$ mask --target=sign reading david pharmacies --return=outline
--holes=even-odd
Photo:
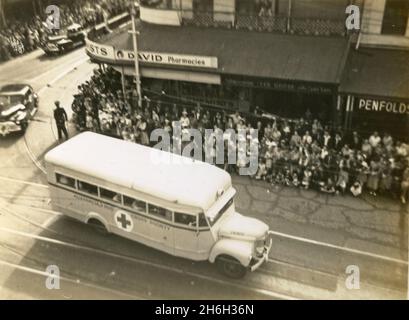
[[[404,102],[390,101],[378,99],[357,98],[357,106],[359,111],[379,112],[383,112],[397,114],[405,114],[409,115],[409,102]]]
[[[205,68],[212,68],[217,69],[218,65],[217,57],[201,56],[187,55],[175,54],[139,51],[138,58],[139,62],[151,63],[156,64],[162,64],[180,66],[194,67]],[[134,54],[132,51],[120,50],[115,50],[115,57],[117,61],[134,61]]]
[[[87,39],[86,42],[86,50],[92,57],[105,59],[110,60],[114,60],[114,48],[111,46],[104,45],[91,41]]]

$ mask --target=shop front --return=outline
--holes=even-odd
[[[139,31],[138,42],[138,58],[142,87],[144,95],[155,94],[210,106],[226,108],[232,111],[252,112],[256,106],[269,113],[288,118],[300,118],[309,112],[313,117],[326,121],[333,121],[338,107],[338,89],[341,73],[348,51],[348,42],[343,38],[328,38],[291,36],[227,30],[203,29],[192,27],[177,27],[142,24]],[[133,77],[135,73],[135,60],[132,37],[128,32],[123,32],[96,44],[89,41],[87,52],[95,60],[100,60],[111,65],[126,77]]]
[[[334,97],[337,97],[337,86],[330,84],[323,84],[311,82],[289,81],[274,79],[252,77],[234,76],[227,75],[223,77],[223,84],[227,87],[233,87],[240,92],[245,92],[244,96],[247,97],[253,107],[258,107],[266,112],[271,113],[286,118],[301,118],[308,114],[312,117],[326,122],[330,121],[334,118],[333,111]]]
[[[347,62],[344,76],[340,87],[340,91],[343,96],[344,124],[347,129],[359,131],[366,135],[376,131],[383,133],[387,132],[400,139],[405,141],[409,141],[409,52],[398,50],[384,49],[364,48],[357,51],[351,52],[350,56]]]
[[[367,136],[376,130],[380,133],[390,133],[391,135],[407,142],[409,141],[409,100],[395,99],[388,97],[370,97],[366,96],[352,95],[350,98],[350,117],[348,126],[353,130],[358,130]]]

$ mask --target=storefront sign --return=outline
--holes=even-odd
[[[332,87],[328,86],[317,85],[313,83],[308,83],[296,82],[284,81],[268,79],[260,79],[236,77],[226,77],[223,82],[228,85],[242,87],[249,87],[254,88],[275,90],[282,91],[289,91],[306,93],[327,94],[333,94]]]
[[[409,115],[409,102],[398,102],[383,100],[358,98],[358,110],[361,111],[378,112],[382,112],[398,114],[405,114]]]
[[[114,48],[111,46],[102,45],[98,43],[91,41],[87,39],[86,42],[86,50],[88,53],[90,55],[97,58],[101,58],[110,60],[114,60],[115,58],[114,52]]]
[[[217,69],[218,65],[217,57],[201,56],[186,55],[174,54],[140,51],[138,54],[138,58],[139,62],[143,63],[147,63],[167,65],[183,66],[201,68],[210,68]],[[133,51],[121,50],[115,50],[115,59],[118,61],[133,61],[135,56]]]

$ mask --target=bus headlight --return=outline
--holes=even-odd
[[[257,257],[262,257],[264,253],[265,247],[265,239],[260,239],[255,242],[255,253]]]

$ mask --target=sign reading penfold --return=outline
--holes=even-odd
[[[405,114],[409,115],[409,103],[405,102],[388,101],[384,100],[370,99],[366,99],[360,98],[358,104],[359,110],[369,111],[376,112],[383,112],[399,114]]]

